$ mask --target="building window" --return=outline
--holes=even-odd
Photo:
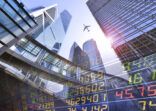
[[[37,56],[41,50],[42,49],[29,41],[25,39],[21,39],[21,41],[19,41],[16,45],[16,46],[20,51],[23,50],[24,50],[35,56]]]

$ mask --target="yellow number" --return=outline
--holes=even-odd
[[[152,73],[152,80],[156,80],[156,71],[155,69]]]
[[[75,105],[75,103],[74,98],[71,98],[70,100],[70,104],[71,106]]]
[[[127,61],[124,65],[126,71],[130,71],[131,70],[130,65],[129,61],[128,63]]]
[[[77,97],[75,103],[75,105],[78,105],[80,101],[80,97]]]
[[[134,75],[134,84],[142,83],[143,80],[140,74],[141,73],[138,73]]]
[[[97,83],[93,84],[92,85],[92,92],[97,92]]]
[[[151,103],[154,101],[149,101],[149,106],[156,107],[156,104]]]
[[[80,87],[80,94],[84,94],[84,87]]]
[[[101,111],[103,111],[107,110],[108,106],[109,105],[105,104],[103,105],[102,106]]]
[[[99,86],[98,84],[99,88],[98,86],[98,91],[103,91],[104,89],[104,82],[99,82]]]
[[[76,108],[68,108],[69,111],[77,111]]]
[[[91,104],[92,100],[93,96],[87,96],[87,101],[88,99]]]
[[[87,108],[88,107],[82,107],[82,111],[88,111]]]
[[[81,98],[82,104],[86,104],[86,97],[84,96],[82,97]]]
[[[90,93],[91,92],[90,85],[87,85],[85,88],[85,92],[88,93]]]
[[[104,101],[106,101],[107,97],[107,95],[105,94],[103,94],[104,98],[103,97]]]
[[[139,101],[139,104],[142,104],[142,109],[143,111],[146,110],[146,106],[147,102],[145,101]]]
[[[100,111],[100,106],[99,105],[97,106],[93,106],[93,110],[91,111]]]
[[[102,72],[98,72],[98,73],[97,77],[98,75],[97,79],[99,80],[103,80],[104,78],[104,73]]]
[[[99,100],[99,95],[98,94],[94,94],[93,97],[93,102],[98,102]]]

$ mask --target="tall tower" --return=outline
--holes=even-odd
[[[80,67],[90,68],[89,57],[78,45],[78,44],[74,42],[74,43],[71,48],[69,58],[69,60],[76,64],[82,66]]]
[[[65,33],[67,32],[70,22],[72,18],[71,14],[66,10],[62,11],[60,15],[64,29]]]
[[[97,71],[105,72],[104,66],[102,60],[101,56],[97,47],[96,42],[92,39],[87,41],[83,44],[83,50],[89,57],[90,65],[90,69]]]
[[[112,45],[117,54],[123,62],[124,61],[133,61],[133,60],[141,58],[156,52],[156,37],[155,39],[156,33],[156,16],[155,1],[135,0],[88,0],[87,4],[90,10],[100,26],[103,31],[106,35],[107,37],[111,38],[113,42]]]
[[[151,78],[155,79],[156,65],[156,14],[155,1],[135,0],[88,0],[87,4],[90,10],[97,21],[101,28],[108,38],[111,38],[112,42],[112,45],[116,53],[124,65],[125,66],[125,70],[129,73],[130,77],[130,83],[135,83],[132,79],[136,78],[136,77],[140,79],[140,82],[146,82],[151,81]]]

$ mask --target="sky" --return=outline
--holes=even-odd
[[[72,15],[72,18],[66,34],[66,36],[63,42],[61,50],[59,52],[60,55],[67,59],[69,58],[69,55],[70,49],[73,44],[73,42],[75,42],[82,48],[83,43],[88,40],[92,38],[96,41],[98,47],[102,57],[105,67],[107,73],[110,73],[115,75],[119,75],[125,73],[127,73],[123,71],[123,67],[121,66],[121,62],[120,62],[110,44],[111,40],[107,39],[105,38],[107,38],[103,33],[98,25],[96,21],[92,15],[85,2],[86,0],[19,0],[24,3],[27,9],[30,9],[39,6],[48,6],[56,4],[58,5],[58,14],[65,9]],[[90,28],[90,32],[85,31],[84,33],[83,31],[83,24],[92,26]]]

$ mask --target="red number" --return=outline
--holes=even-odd
[[[134,97],[132,93],[132,90],[134,89],[130,88],[129,89],[125,89],[125,93],[126,97],[124,97],[129,99],[131,98],[135,98]]]
[[[141,97],[142,96],[144,96],[145,87],[143,86],[141,87],[136,88],[140,90]]]
[[[116,91],[116,95],[118,98],[119,96],[121,100],[123,97],[123,91]]]
[[[156,85],[149,85],[148,88],[148,96],[156,96]]]

